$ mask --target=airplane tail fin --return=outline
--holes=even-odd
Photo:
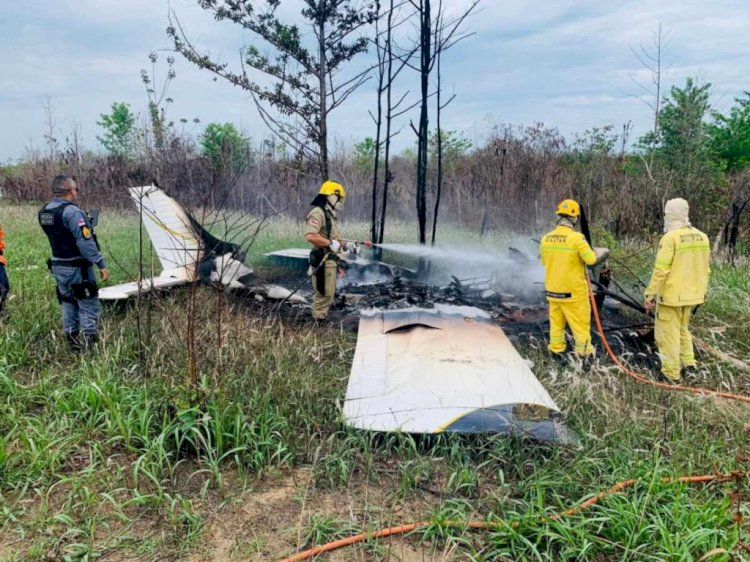
[[[142,213],[144,224],[163,269],[159,277],[177,277],[193,282],[197,269],[196,265],[201,259],[201,242],[196,234],[190,215],[172,198],[161,189],[153,185],[129,188],[129,191],[138,211]]]

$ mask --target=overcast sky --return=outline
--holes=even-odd
[[[622,0],[614,3],[597,0],[483,0],[480,10],[466,22],[466,29],[475,33],[447,54],[443,65],[445,87],[457,96],[444,115],[444,128],[459,130],[479,143],[493,123],[529,124],[539,122],[558,127],[567,137],[594,126],[632,122],[635,137],[649,128],[649,108],[636,97],[642,92],[634,81],[648,84],[649,77],[631,51],[641,44],[650,47],[659,22],[669,39],[664,54],[664,87],[683,83],[688,75],[713,84],[712,104],[724,112],[744,90],[750,90],[750,7],[747,0]],[[58,138],[62,141],[75,124],[81,129],[85,146],[97,147],[98,119],[116,101],[128,102],[136,112],[143,113],[147,101],[139,70],[148,66],[148,53],[171,47],[165,32],[168,10],[172,8],[193,40],[212,55],[232,63],[238,60],[238,49],[253,37],[227,22],[216,22],[192,0],[31,0],[0,2],[0,127],[0,162],[18,159],[28,147],[43,147],[46,129],[44,103],[51,102]],[[208,122],[234,122],[256,141],[267,135],[252,102],[244,92],[193,67],[177,54],[169,118],[200,118],[201,124],[185,126],[197,135]],[[374,134],[367,108],[374,106],[373,83],[369,83],[332,116],[331,130],[339,142],[348,143]],[[402,147],[413,143],[413,133],[403,130],[397,144]],[[459,10],[468,0],[445,0],[452,10]],[[284,0],[284,4],[294,7],[296,0]]]

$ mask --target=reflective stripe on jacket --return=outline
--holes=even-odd
[[[545,281],[545,289],[548,300],[577,301],[588,298],[588,290],[585,275],[585,265],[594,265],[596,261],[596,255],[587,242],[583,234],[564,224],[560,224],[555,229],[544,236],[541,241],[541,260],[546,270]]]
[[[6,265],[6,259],[4,256],[5,243],[4,238],[4,232],[1,226],[0,229],[0,264]]]
[[[707,292],[710,269],[710,244],[707,236],[697,229],[689,226],[672,230],[661,238],[653,272],[650,283],[644,293],[647,299],[655,298],[657,302],[669,306],[689,306],[703,303]]]

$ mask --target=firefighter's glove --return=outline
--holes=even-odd
[[[596,256],[596,264],[602,263],[608,256],[610,252],[609,248],[595,247],[593,250]]]
[[[341,249],[341,245],[339,241],[335,240],[331,240],[330,244],[328,248],[332,252],[336,253]]]

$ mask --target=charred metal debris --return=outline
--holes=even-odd
[[[415,280],[399,277],[379,282],[347,285],[339,290],[335,308],[354,310],[369,308],[388,309],[398,309],[412,307],[432,308],[436,304],[449,304],[474,306],[489,312],[494,318],[543,311],[547,308],[540,289],[538,298],[531,302],[521,301],[512,294],[503,293],[491,279],[478,277],[463,279],[453,276],[449,285],[437,286]]]

